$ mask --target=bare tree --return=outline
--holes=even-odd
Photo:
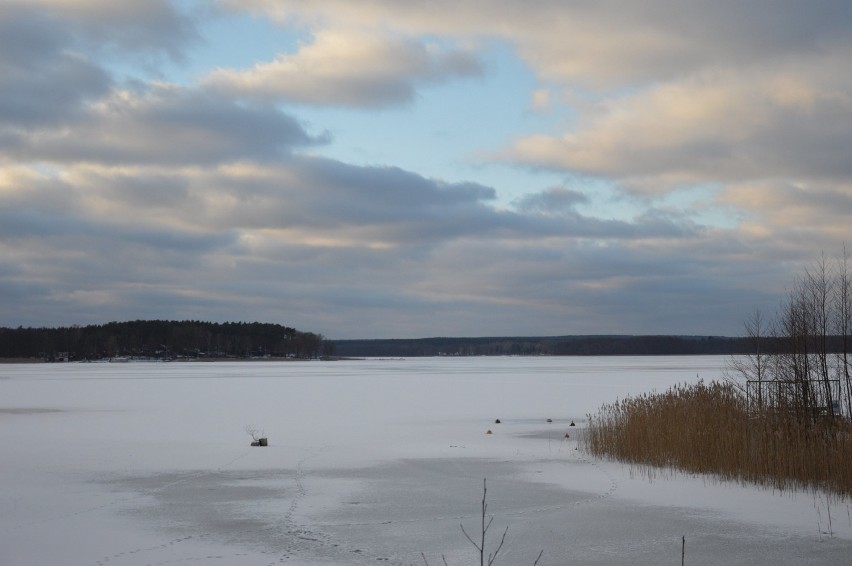
[[[732,358],[728,368],[735,377],[745,378],[747,398],[758,407],[772,406],[811,419],[840,416],[844,404],[846,416],[852,416],[852,303],[852,276],[850,272],[848,255],[844,246],[843,257],[832,263],[824,255],[798,278],[772,323],[768,325],[761,311],[756,311],[745,323],[746,335],[752,346],[748,354]],[[730,382],[740,388],[742,383],[729,378]]]
[[[849,257],[847,249],[844,243],[842,257],[837,261],[836,282],[834,289],[834,303],[835,307],[834,332],[840,339],[840,350],[836,366],[837,377],[844,384],[845,394],[846,416],[852,416],[852,372],[850,366],[852,362],[850,358],[850,336],[852,332],[852,277],[850,277]]]
[[[494,518],[492,515],[486,524],[486,514],[487,508],[486,497],[487,491],[486,480],[483,478],[483,496],[481,504],[481,519],[480,542],[477,544],[466,531],[460,523],[461,530],[465,536],[478,551],[480,558],[480,566],[491,566],[502,548],[508,531],[508,525],[502,535],[499,543],[493,554],[489,553],[487,563],[485,560],[485,544],[486,534],[492,523]]]
[[[478,553],[480,566],[492,566],[504,544],[509,527],[504,530],[497,546],[493,553],[488,552],[486,559],[486,535],[493,521],[494,515],[486,519],[487,515],[487,489],[486,480],[484,477],[483,482],[483,494],[481,504],[481,522],[478,543],[467,533],[462,523],[460,526],[462,532],[469,542],[474,546]],[[542,549],[532,565],[537,566],[543,554]],[[425,566],[429,566],[425,554],[421,552],[421,556]],[[448,566],[445,556],[441,556],[444,565]]]
[[[810,319],[810,325],[813,335],[811,341],[813,361],[812,367],[813,375],[808,377],[822,386],[822,390],[818,396],[820,405],[825,407],[829,414],[833,415],[833,393],[831,385],[830,358],[829,346],[831,317],[830,313],[833,281],[830,267],[823,253],[820,259],[811,270],[807,270],[804,284],[804,288],[807,305],[807,315]]]
[[[770,331],[764,316],[760,310],[756,309],[751,317],[745,321],[744,326],[745,334],[749,341],[751,347],[749,353],[733,357],[727,369],[729,382],[742,391],[743,385],[741,380],[758,383],[757,394],[757,401],[758,408],[762,408],[764,403],[762,383],[769,378],[769,363],[765,343]]]

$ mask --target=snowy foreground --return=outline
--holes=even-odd
[[[477,534],[483,478],[488,478],[488,514],[495,516],[489,539],[493,546],[508,525],[507,541],[495,565],[531,565],[542,549],[541,565],[681,564],[682,536],[686,540],[686,564],[852,564],[852,523],[850,505],[809,493],[781,494],[679,474],[651,480],[622,464],[592,460],[575,447],[587,414],[606,402],[684,382],[719,378],[725,357],[669,357],[665,358],[444,358],[318,362],[171,363],[0,365],[0,563],[4,565],[275,565],[423,564],[422,552],[432,566],[474,564],[475,551],[459,528]],[[270,446],[252,449],[246,426],[265,430]]]

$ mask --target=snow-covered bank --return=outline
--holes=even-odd
[[[724,358],[682,357],[676,358],[445,358],[292,363],[0,365],[0,483],[0,564],[377,564],[418,564],[422,550],[432,563],[468,564],[474,553],[458,527],[461,522],[475,530],[483,477],[489,478],[489,513],[496,515],[494,531],[510,528],[501,564],[531,564],[541,548],[545,551],[540,564],[679,564],[682,535],[686,537],[687,564],[845,564],[852,552],[852,524],[848,505],[830,505],[812,494],[782,494],[681,475],[650,481],[618,463],[593,461],[576,449],[576,424],[604,402],[682,382],[717,378]],[[271,442],[268,448],[250,448],[246,424],[264,430]]]

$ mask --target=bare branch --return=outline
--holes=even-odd
[[[467,539],[477,550],[481,552],[482,550],[479,545],[475,542],[473,540],[468,534],[464,528],[463,524],[460,524],[460,527],[463,533]]]
[[[486,520],[487,508],[487,484],[485,479],[483,479],[483,495],[481,503],[481,516],[480,543],[476,542],[465,529],[464,525],[460,523],[460,528],[465,537],[474,547],[479,554],[480,562],[480,566],[492,566],[496,560],[505,543],[509,527],[505,528],[493,553],[488,553],[488,557],[486,562],[486,533],[493,523],[494,515]],[[533,566],[537,565],[543,554],[543,549],[534,562]],[[442,555],[444,566],[448,566],[445,557]],[[425,556],[423,556],[424,563],[426,561]]]
[[[264,436],[264,431],[258,429],[258,428],[251,425],[246,425],[244,428],[245,432],[250,435],[255,442],[259,441],[260,438]]]
[[[488,566],[491,566],[502,548],[505,541],[506,535],[508,533],[509,527],[507,526],[503,533],[499,544],[493,555],[489,554]]]

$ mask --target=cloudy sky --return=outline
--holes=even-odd
[[[275,322],[336,338],[594,334],[739,334],[754,308],[773,312],[800,272],[824,253],[835,257],[852,238],[852,6],[848,0],[661,0],[400,2],[396,0],[144,0],[0,0],[0,326],[51,326],[152,318]]]

